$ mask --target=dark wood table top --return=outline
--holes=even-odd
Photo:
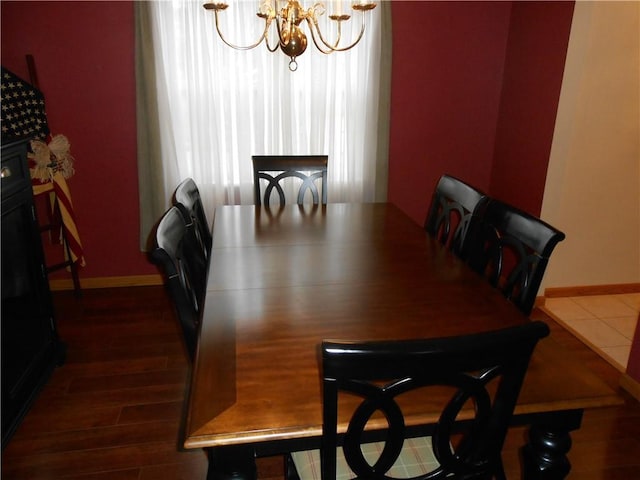
[[[322,421],[318,346],[323,339],[403,339],[454,335],[498,329],[528,321],[513,305],[430,237],[397,208],[389,204],[330,204],[316,207],[288,206],[273,212],[255,206],[227,206],[216,209],[213,233],[213,248],[203,320],[188,406],[185,447],[196,448],[312,437],[320,437]],[[515,413],[522,414],[597,407],[621,403],[619,397],[603,382],[567,354],[551,337],[538,343]],[[420,406],[407,420],[416,424],[433,422],[440,412]]]

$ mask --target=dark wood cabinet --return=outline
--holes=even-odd
[[[1,185],[1,239],[2,251],[1,264],[2,276],[1,291],[2,295],[1,316],[1,355],[2,447],[4,447],[28,410],[40,389],[48,379],[56,366],[62,363],[64,356],[64,348],[58,337],[42,247],[39,225],[37,221],[27,160],[28,139],[2,144]]]

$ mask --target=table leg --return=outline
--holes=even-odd
[[[523,448],[524,480],[558,480],[566,478],[571,468],[567,455],[571,447],[571,441],[570,432],[579,428],[581,424],[583,412],[582,410],[571,410],[560,412],[551,412],[536,419],[529,430],[529,443]]]
[[[255,459],[255,452],[253,448],[249,446],[238,445],[240,446],[228,446],[211,448],[207,449],[209,463],[207,476],[207,480],[257,480],[257,471]]]

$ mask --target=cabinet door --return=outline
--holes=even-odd
[[[47,380],[52,370],[62,359],[63,352],[57,336],[39,229],[33,205],[33,197],[27,164],[25,142],[18,142],[2,147],[2,173],[1,246],[2,258],[1,265],[2,277],[1,281],[2,303],[0,321],[1,326],[2,440],[3,448],[21,419],[28,409],[42,384]]]
[[[3,435],[5,426],[25,407],[47,364],[51,362],[52,354],[56,341],[49,293],[46,284],[46,276],[42,259],[38,232],[34,232],[34,220],[31,200],[27,195],[19,194],[12,197],[11,202],[4,202],[2,206],[2,310],[1,315],[2,379],[2,413]]]

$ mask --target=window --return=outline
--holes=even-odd
[[[143,131],[139,144],[142,214],[151,226],[168,206],[174,189],[185,177],[192,177],[198,185],[211,218],[214,206],[222,204],[252,204],[253,200],[251,156],[261,154],[325,154],[329,156],[328,181],[328,202],[358,202],[378,200],[386,195],[386,119],[388,115],[388,82],[390,62],[383,53],[383,18],[390,9],[381,3],[368,15],[365,33],[359,44],[349,51],[324,55],[317,51],[305,25],[309,43],[306,52],[297,58],[298,70],[292,73],[288,68],[289,58],[280,51],[270,53],[263,44],[252,50],[238,51],[225,45],[215,31],[213,12],[204,10],[201,1],[164,1],[160,2],[136,2],[137,19],[138,95],[145,105],[139,112],[139,130],[152,130],[157,122],[157,141]],[[255,42],[263,28],[256,16],[258,1],[234,1],[220,17],[220,27],[229,42],[247,45]],[[157,197],[147,203],[157,206],[150,216],[144,198]],[[353,12],[351,23],[360,26],[360,12]],[[342,35],[347,39],[352,34],[348,28]]]

